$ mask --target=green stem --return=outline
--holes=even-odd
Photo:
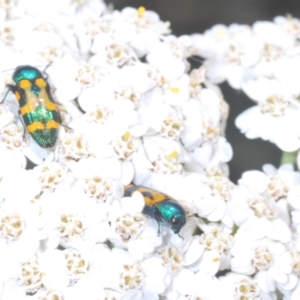
[[[296,162],[297,152],[282,152],[282,154],[280,164],[281,165],[289,163],[293,165],[294,167],[296,164]]]

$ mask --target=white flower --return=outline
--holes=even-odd
[[[41,192],[41,187],[37,185],[34,174],[34,171],[30,170],[17,169],[14,173],[4,177],[2,182],[3,186],[3,194],[6,200],[9,205],[19,205],[27,202],[33,199],[37,195]]]
[[[162,192],[167,192],[173,186],[177,179],[183,171],[183,167],[180,162],[183,157],[180,154],[180,146],[179,142],[156,136],[150,137],[143,137],[143,148],[140,148],[133,160],[133,164],[135,169],[135,175],[133,181],[135,184],[142,185],[149,187]]]
[[[184,264],[189,268],[194,271],[200,271],[208,274],[213,277],[219,270],[223,270],[229,267],[230,263],[230,250],[232,246],[233,240],[230,230],[212,223],[208,225],[206,225],[201,222],[199,225],[200,229],[204,232],[199,236],[194,236],[190,241],[189,248],[186,255]]]
[[[235,192],[235,187],[224,174],[218,171],[210,173],[208,171],[206,176],[198,174],[193,174],[193,173],[186,177],[186,185],[189,189],[189,196],[193,203],[195,211],[197,212],[199,216],[207,219],[213,222],[221,220],[229,227],[233,227],[233,222],[231,217],[229,217],[227,209],[228,202],[230,201],[232,196]]]
[[[264,21],[258,21],[253,24],[253,32],[257,39],[259,45],[260,51],[260,59],[258,63],[252,69],[253,73],[257,76],[272,76],[272,72],[275,65],[288,54],[294,46],[296,41],[293,37],[286,35],[284,31],[278,26],[272,22]]]
[[[265,238],[260,240],[254,240],[242,230],[240,228],[234,239],[234,244],[231,250],[233,257],[231,261],[231,267],[232,271],[246,275],[255,275],[258,285],[263,291],[267,293],[275,291],[276,287],[276,283],[282,284],[286,283],[291,275],[292,267],[292,256],[287,250],[284,244]]]
[[[45,163],[35,167],[34,171],[36,174],[37,180],[41,187],[42,191],[53,191],[59,187],[66,181],[67,175],[67,168],[55,162],[50,162],[52,163]]]
[[[258,284],[257,280],[247,276],[230,272],[224,276],[220,277],[221,288],[222,288],[224,294],[222,294],[223,299],[250,299],[269,300],[274,299],[275,294],[273,293],[268,294],[262,291]]]
[[[285,17],[283,16],[278,16],[274,18],[274,23],[281,27],[287,35],[290,35],[296,38],[300,35],[300,21],[297,19],[292,17],[292,16],[289,15]]]
[[[98,67],[92,64],[79,64],[76,60],[71,57],[69,57],[63,60],[62,60],[57,63],[50,66],[47,70],[53,84],[56,88],[55,95],[60,103],[66,103],[71,100],[75,99],[77,96],[82,95],[86,92],[90,92],[91,88],[95,94],[97,92],[96,88],[97,84],[100,80],[100,71]]]
[[[244,84],[243,88],[248,96],[258,102],[258,105],[248,109],[238,116],[236,120],[236,126],[245,134],[247,138],[253,139],[259,137],[265,140],[268,140],[274,143],[281,149],[289,152],[297,150],[300,146],[299,132],[297,124],[299,121],[300,111],[296,100],[291,91],[285,88],[286,87],[275,80],[261,78],[255,81],[250,81]]]
[[[266,237],[279,241],[284,242],[284,243],[289,241],[291,237],[291,231],[284,217],[284,210],[282,210],[271,201],[269,201],[258,195],[247,193],[246,194],[238,193],[234,196],[236,197],[232,202],[230,208],[231,212],[230,214],[237,225],[255,239],[260,239]]]
[[[123,30],[119,30],[120,33],[124,33],[128,36],[128,32],[132,33],[131,34],[130,39],[130,43],[131,47],[135,50],[139,57],[141,57],[146,54],[149,50],[150,45],[157,42],[160,36],[164,34],[170,33],[170,28],[169,30],[170,23],[161,21],[156,13],[152,11],[147,10],[143,7],[139,7],[138,9],[127,7],[122,10],[121,14],[125,22],[121,22],[117,23],[118,28],[123,27]],[[116,38],[120,37],[118,35]],[[128,26],[130,30],[128,30]]]
[[[159,42],[155,44],[151,45],[150,54],[149,52],[147,56],[147,60],[151,65],[156,67],[168,81],[176,79],[183,75],[185,69],[185,65],[183,59],[185,58],[184,49],[180,42],[176,40],[177,38],[173,36],[170,36],[165,38],[163,42]],[[180,50],[178,53],[178,49]]]
[[[12,112],[7,108],[7,106],[2,104],[1,106],[0,104],[0,113],[1,119],[0,117],[1,122],[0,124],[0,128],[2,128],[7,125],[13,120],[13,116],[14,116]]]
[[[167,299],[176,299],[182,300],[187,299],[196,299],[198,298],[203,299],[207,299],[216,300],[222,298],[228,300],[224,296],[223,288],[217,278],[200,271],[196,273],[194,273],[187,269],[183,269],[178,276],[174,279],[174,287],[179,295],[178,294],[179,298],[175,298],[173,294],[168,297]]]
[[[146,217],[142,212],[145,205],[144,198],[141,193],[137,192],[131,197],[126,197],[121,199],[121,201],[114,201],[110,207],[108,219],[111,223],[111,231],[109,235],[110,240],[116,245],[122,247],[126,247],[128,251],[136,260],[140,260],[145,256],[153,252],[155,248],[162,243],[162,237],[157,234],[158,230],[158,225],[156,221]]]
[[[193,274],[201,269],[210,274],[229,267],[233,222],[227,207],[236,188],[227,177],[226,164],[232,156],[232,149],[224,137],[228,108],[219,88],[209,82],[202,67],[193,71],[187,58],[198,53],[191,36],[170,36],[170,23],[162,21],[157,14],[143,8],[125,8],[121,11],[114,10],[99,0],[74,1],[70,0],[0,1],[0,34],[1,64],[0,85],[4,102],[0,108],[0,297],[4,300],[21,299],[31,300],[51,299],[68,300],[133,299],[137,300],[180,299],[198,297],[220,298],[218,278],[203,273]],[[13,69],[20,65],[33,65],[41,70],[60,113],[61,121],[56,144],[52,149],[44,149],[35,142],[22,121],[19,111],[25,104],[30,111],[33,97],[40,97],[38,78],[24,78],[33,81],[32,89],[24,89],[12,80]],[[140,192],[124,198],[124,187],[131,183],[144,185],[174,198],[184,209],[187,219],[179,234],[175,234],[169,227],[158,223],[159,217],[144,214],[145,200]],[[231,81],[238,85],[248,77],[246,67],[252,66],[256,58],[256,52],[244,51],[252,41],[252,33],[248,26],[230,26],[232,44],[227,42],[228,60],[235,60]],[[286,87],[293,87],[292,97],[297,97],[296,70],[289,77],[284,66],[279,66],[274,74]],[[221,224],[202,224],[198,217],[205,218],[207,222],[217,221]],[[224,49],[216,47],[219,61]],[[199,287],[198,281],[207,283],[206,287]],[[199,236],[198,224],[205,233]],[[292,213],[297,214],[296,203]],[[295,228],[298,219],[294,216]],[[287,85],[290,78],[293,84]]]
[[[0,243],[1,261],[0,259],[1,270],[0,277],[8,279],[16,276],[14,267],[16,263],[29,258],[34,255],[39,246],[40,237],[39,230],[39,220],[37,215],[33,208],[33,205],[28,204],[20,209],[2,209],[0,216]]]
[[[131,257],[130,254],[122,249],[116,247],[111,250],[111,254],[108,260],[108,264],[103,268],[103,286],[114,290],[122,292],[123,296],[131,294],[136,299],[158,299],[158,296],[163,293],[166,288],[166,283],[164,279],[166,275],[166,269],[163,265],[162,259],[155,257],[151,257],[138,262]]]
[[[260,49],[255,41],[251,28],[245,25],[232,24],[228,27],[221,25],[214,25],[211,29],[206,31],[204,35],[198,34],[192,35],[193,45],[198,51],[199,55],[209,58],[204,62],[207,69],[207,76],[215,83],[219,83],[225,80],[234,88],[239,89],[248,76],[248,68],[258,62]]]

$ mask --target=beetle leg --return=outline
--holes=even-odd
[[[20,109],[19,112],[18,111],[20,119],[24,129],[23,138],[23,140],[25,140],[26,128],[26,127],[20,113]]]
[[[15,89],[14,85],[8,84],[6,86],[8,89],[4,97],[3,98],[3,99],[0,103],[0,104],[4,102],[7,96],[10,91],[14,92],[14,87]]]
[[[46,66],[44,70],[42,72],[45,76],[44,80],[45,78],[46,82],[49,76],[46,71],[50,66],[52,63],[53,62],[49,62]]]

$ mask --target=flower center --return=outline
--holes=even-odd
[[[123,241],[124,242],[128,241],[131,237],[132,237],[136,238],[140,233],[143,229],[145,225],[145,218],[141,213],[137,213],[135,214],[125,214],[121,216],[116,219],[116,228],[115,230],[117,234],[119,234]]]
[[[152,163],[154,167],[153,171],[156,173],[171,174],[181,173],[183,169],[183,168],[179,161],[178,160],[178,153],[177,151],[173,151],[173,152],[165,156],[163,155],[159,155],[156,160]]]
[[[75,81],[76,81],[84,88],[89,88],[96,84],[100,79],[100,76],[98,71],[96,67],[92,65],[88,64],[84,64],[86,65],[81,66],[78,71],[76,76],[75,77]]]
[[[76,161],[80,160],[81,158],[85,158],[89,156],[90,155],[89,148],[89,144],[87,140],[85,139],[83,135],[73,133],[70,133],[66,134],[65,139],[62,141],[61,146],[62,152],[67,159],[72,159]]]
[[[166,267],[174,274],[178,273],[181,270],[182,266],[183,257],[179,251],[174,247],[168,246],[158,249],[157,253],[162,259],[165,267]]]
[[[3,26],[2,30],[1,28],[0,31],[0,35],[1,39],[6,45],[11,46],[13,43],[15,39],[14,33],[15,28],[13,27],[7,26]]]
[[[225,55],[230,63],[241,64],[241,58],[245,53],[245,51],[241,45],[239,45],[236,43],[230,43],[228,47],[226,52]]]
[[[109,107],[101,106],[102,107],[98,106],[95,108],[87,112],[87,120],[90,122],[101,124],[104,124],[112,113],[111,109]]]
[[[27,293],[34,293],[38,291],[41,288],[42,284],[42,279],[43,275],[40,269],[39,268],[39,263],[37,257],[34,257],[29,260],[21,263],[21,270],[19,279],[19,283],[25,288]]]
[[[273,258],[271,253],[267,247],[260,245],[255,250],[254,258],[253,258],[252,262],[253,266],[257,268],[257,270],[265,270],[269,268],[273,263]]]
[[[96,175],[90,178],[85,178],[83,187],[84,191],[88,196],[98,200],[101,201],[106,201],[107,197],[109,197],[112,193],[112,184],[111,180]]]
[[[7,127],[2,128],[1,133],[1,138],[4,144],[10,149],[16,149],[20,148],[23,142],[23,139],[24,129],[12,123],[6,126]]]
[[[234,184],[233,183],[229,181],[229,179],[224,176],[212,176],[207,178],[209,178],[209,180],[208,182],[211,189],[211,191],[212,195],[220,198],[225,201],[229,201],[231,197],[231,191],[233,190],[234,186]]]
[[[38,180],[41,186],[43,191],[54,191],[65,179],[67,175],[67,173],[66,168],[58,163],[54,162],[50,163],[51,164],[38,166],[34,169],[37,171],[38,175]]]
[[[273,116],[274,117],[279,117],[284,115],[289,103],[281,97],[279,96],[274,95],[269,97],[264,101],[260,102],[259,101],[259,106],[262,113],[267,113]]]
[[[288,187],[280,177],[276,176],[272,176],[267,187],[267,192],[270,197],[275,199],[278,200],[282,199],[286,199],[289,189]]]
[[[296,251],[292,253],[293,261],[292,266],[293,264],[293,270],[299,277],[300,273],[300,252],[298,251]]]
[[[108,21],[91,18],[84,23],[85,30],[85,34],[93,38],[94,37],[101,33],[107,33],[109,30],[109,23],[107,22]]]
[[[38,295],[39,296],[38,300],[65,300],[65,296],[60,292],[55,291],[55,292],[51,290],[46,290],[48,291],[45,291]]]
[[[254,211],[255,215],[259,218],[265,217],[269,220],[274,220],[277,216],[277,212],[270,206],[268,202],[262,199],[255,199],[251,201],[250,202],[250,208]]]
[[[182,121],[180,117],[174,114],[175,115],[170,115],[166,118],[163,120],[160,131],[161,135],[166,138],[170,139],[175,140],[179,139],[181,134],[183,130],[183,126]]]
[[[204,66],[202,66],[197,69],[193,69],[190,74],[189,76],[190,80],[190,86],[194,88],[198,87],[200,85],[205,82],[205,79],[206,71]]]
[[[278,59],[283,56],[284,52],[282,48],[277,45],[271,44],[266,43],[263,48],[261,54],[264,59],[268,62],[270,62]]]
[[[45,62],[49,64],[54,62],[59,59],[63,57],[63,52],[60,48],[50,45],[48,45],[44,47],[38,52],[39,59],[41,62]]]
[[[83,236],[85,231],[86,227],[85,221],[83,217],[70,213],[61,213],[60,216],[60,222],[56,229],[56,230],[60,237],[67,241],[69,241],[77,237],[79,237]]]
[[[130,133],[130,132],[126,131],[122,136],[117,139],[113,141],[113,147],[120,160],[130,160],[132,156],[132,155],[135,151],[135,140]]]
[[[9,241],[14,241],[18,239],[22,234],[26,226],[25,222],[22,220],[18,213],[14,212],[15,213],[7,214],[1,217],[0,222],[0,235],[4,238]]]
[[[235,296],[234,294],[235,299],[247,300],[258,299],[260,298],[260,289],[257,284],[255,280],[247,277],[246,277],[241,280],[237,282],[235,282]]]
[[[131,49],[126,45],[115,44],[113,43],[106,47],[107,61],[107,63],[111,65],[115,65],[119,67],[123,67],[125,65],[130,65],[131,60],[133,59],[134,55]]]
[[[115,98],[117,100],[121,99],[125,99],[130,101],[134,103],[136,105],[139,103],[141,96],[139,92],[133,89],[135,88],[132,87],[119,87],[114,90]]]
[[[220,126],[215,126],[212,122],[206,121],[203,122],[202,131],[203,139],[206,141],[208,141],[212,142],[217,141],[218,138],[220,134],[221,129]]]
[[[229,251],[233,242],[233,238],[229,233],[225,232],[224,228],[214,227],[211,230],[211,231],[203,233],[200,237],[200,243],[204,245],[207,250],[216,250],[221,254],[228,254]]]
[[[69,276],[72,283],[76,283],[80,278],[87,274],[90,270],[90,262],[86,260],[83,258],[78,250],[70,249],[64,251],[67,269],[68,276]]]
[[[120,288],[124,290],[139,289],[143,286],[144,276],[142,269],[139,264],[135,264],[133,265],[124,265],[119,278],[120,280]]]

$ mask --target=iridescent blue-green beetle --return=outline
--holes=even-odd
[[[21,116],[28,132],[40,147],[45,148],[51,148],[55,145],[57,138],[61,120],[57,105],[52,98],[49,85],[46,79],[38,69],[28,65],[26,65],[17,67],[13,74],[12,78],[16,85],[7,85],[10,91],[14,93],[19,103]]]
[[[141,186],[137,185],[129,185],[125,187],[124,196],[129,198],[136,191],[140,192],[144,197],[145,205],[143,209],[143,213],[148,216],[154,219],[158,222],[158,235],[160,232],[160,225],[170,227],[175,234],[179,234],[179,232],[186,222],[186,215],[185,211],[179,203],[175,200],[168,196],[164,194],[146,187]]]

